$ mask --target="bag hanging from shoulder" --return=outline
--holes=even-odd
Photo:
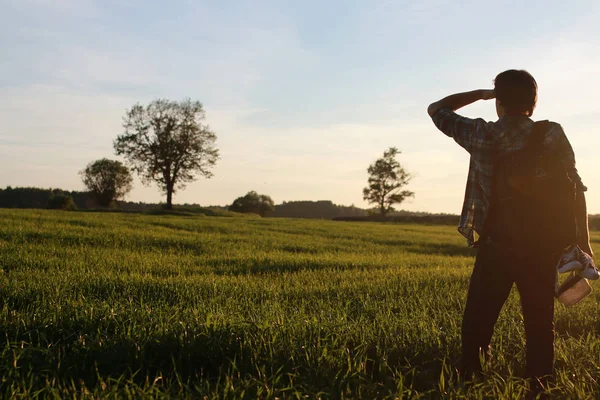
[[[538,246],[559,250],[575,242],[577,237],[577,229],[575,217],[575,184],[570,178],[564,164],[557,154],[550,151],[543,143],[549,128],[549,121],[535,122],[531,135],[524,148],[499,158],[495,164],[490,211],[490,234],[513,245]]]

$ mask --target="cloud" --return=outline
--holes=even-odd
[[[523,66],[533,71],[542,89],[538,116],[561,120],[577,153],[582,176],[591,176],[597,165],[593,151],[600,144],[594,133],[598,115],[594,107],[598,84],[592,78],[600,62],[596,45],[598,6],[591,4],[588,17],[577,19],[577,6],[551,4],[531,23],[529,14],[536,6],[528,5],[519,18],[527,22],[529,31],[515,19],[516,30],[504,35],[505,26],[491,24],[483,17],[491,9],[473,1],[458,10],[450,1],[371,2],[355,4],[314,3],[198,2],[174,2],[169,4],[137,1],[37,0],[12,1],[0,22],[5,22],[0,42],[6,55],[0,63],[0,120],[0,155],[9,166],[0,172],[0,186],[22,184],[81,188],[77,171],[93,159],[113,155],[112,140],[122,131],[121,119],[126,109],[136,102],[146,103],[157,97],[198,99],[204,103],[208,122],[217,133],[221,157],[212,180],[201,179],[176,196],[178,202],[224,204],[252,189],[272,195],[276,200],[329,199],[339,203],[363,205],[361,191],[367,180],[366,168],[390,146],[401,148],[400,162],[416,175],[409,188],[418,194],[410,209],[459,212],[464,190],[469,155],[435,129],[425,113],[426,104],[449,92],[487,85],[503,67]],[[163,197],[154,187],[143,188],[139,183],[131,196],[133,200],[159,201]],[[465,108],[465,114],[495,119],[492,102]],[[547,14],[563,10],[563,25],[544,30]],[[496,10],[499,20],[507,10]]]

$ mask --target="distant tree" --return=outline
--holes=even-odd
[[[368,167],[369,178],[368,179],[368,187],[363,188],[363,198],[370,204],[375,203],[381,215],[384,216],[390,211],[394,211],[393,205],[402,203],[408,197],[414,197],[414,192],[400,189],[408,184],[413,176],[405,170],[395,158],[400,152],[396,147],[391,147],[385,151],[383,157],[378,159]]]
[[[61,193],[56,193],[51,196],[48,201],[48,209],[74,210],[77,208],[71,196]]]
[[[250,191],[244,196],[237,198],[229,208],[229,211],[244,213],[254,213],[264,217],[269,212],[274,210],[274,203],[270,196],[264,195],[260,195],[254,191]]]
[[[122,198],[131,191],[133,179],[129,169],[119,161],[104,158],[90,163],[84,170],[80,171],[81,176],[84,184],[90,192],[92,192],[99,205],[106,207],[110,206],[115,200]]]
[[[128,110],[124,119],[125,133],[117,137],[113,144],[116,154],[123,155],[134,171],[138,173],[143,183],[147,185],[154,181],[167,196],[166,209],[172,209],[172,197],[176,190],[183,189],[186,184],[195,180],[197,173],[209,179],[213,175],[209,170],[215,165],[218,158],[218,151],[214,146],[216,135],[207,126],[201,123],[205,118],[205,113],[200,102],[187,99],[179,102],[158,98],[145,107],[138,103]]]

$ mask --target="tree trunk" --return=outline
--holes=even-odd
[[[167,202],[165,208],[165,209],[170,210],[173,208],[172,203],[173,186],[172,185],[168,185],[167,188]]]

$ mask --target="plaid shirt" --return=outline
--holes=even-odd
[[[534,121],[523,115],[505,116],[494,122],[487,122],[481,118],[472,119],[461,116],[449,109],[441,109],[436,112],[432,118],[434,123],[438,129],[448,136],[452,138],[471,155],[465,195],[458,231],[467,238],[468,245],[472,246],[476,243],[474,233],[481,235],[488,212],[490,202],[494,161],[499,157],[521,149],[525,146],[532,131]],[[582,183],[575,167],[575,160],[572,148],[561,126],[556,123],[550,123],[550,127],[545,137],[544,144],[551,152],[557,152],[567,167],[570,178],[574,181],[578,190],[583,191],[587,190]]]

